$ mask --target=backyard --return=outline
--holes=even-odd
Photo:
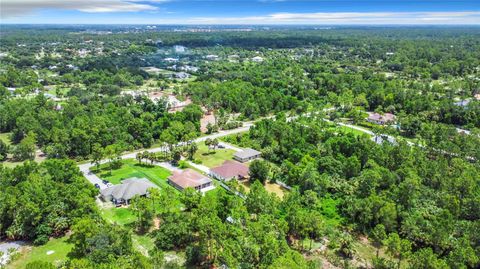
[[[146,178],[157,185],[161,187],[170,187],[167,182],[167,177],[171,175],[170,171],[162,167],[154,165],[148,165],[144,163],[140,164],[137,160],[132,159],[121,160],[121,167],[110,172],[109,165],[108,163],[101,165],[99,170],[97,172],[96,167],[92,167],[91,171],[98,175],[101,178],[107,180],[113,184],[118,184],[124,179],[133,177],[142,178]]]
[[[202,165],[212,168],[221,165],[226,160],[232,160],[234,155],[235,151],[231,149],[220,149],[218,148],[214,150],[209,150],[207,145],[205,145],[205,142],[199,142],[198,145],[198,149],[194,156],[194,160],[200,160]]]
[[[67,260],[67,254],[69,253],[73,246],[72,244],[68,243],[68,236],[63,236],[65,237],[50,239],[45,245],[37,246],[25,246],[20,249],[20,255],[12,262],[6,268],[25,268],[25,265],[31,262],[39,260],[47,262],[51,262],[54,264],[59,264],[62,262]]]

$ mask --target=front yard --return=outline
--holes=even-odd
[[[224,149],[218,148],[214,150],[209,150],[205,142],[199,142],[198,145],[198,149],[194,156],[194,160],[200,160],[202,165],[212,168],[221,165],[226,160],[232,160],[234,155],[235,151],[231,149]]]
[[[145,163],[139,164],[137,160],[131,159],[121,160],[122,164],[120,168],[112,170],[110,174],[109,164],[102,164],[97,172],[96,167],[92,167],[91,171],[98,175],[102,179],[107,180],[113,184],[118,184],[124,179],[133,177],[142,178],[146,178],[160,187],[170,187],[167,182],[167,178],[171,175],[171,172],[164,168],[159,166],[146,164]]]

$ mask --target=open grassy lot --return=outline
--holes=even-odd
[[[234,156],[235,151],[230,149],[218,149],[218,147],[215,151],[211,150],[209,151],[207,146],[206,146],[204,142],[200,142],[199,144],[198,142],[198,149],[194,156],[195,159],[200,160],[203,162],[201,164],[206,166],[210,168],[218,166],[222,164],[225,160],[229,160],[233,159],[233,154]]]
[[[152,165],[139,164],[137,160],[132,159],[122,160],[122,166],[118,169],[112,170],[111,173],[108,164],[101,164],[99,172],[93,167],[91,171],[95,173],[101,178],[109,181],[113,184],[118,184],[124,179],[130,178],[132,177],[143,178],[143,177],[148,179],[157,185],[161,187],[170,187],[167,182],[167,177],[171,175],[170,171],[164,168],[158,166]]]
[[[264,186],[268,193],[274,193],[281,199],[283,199],[284,195],[289,191],[283,188],[279,185],[275,183],[273,183],[267,182]],[[244,181],[240,183],[245,189],[247,193],[250,191],[250,182],[246,181]]]
[[[30,246],[22,247],[20,251],[20,256],[13,262],[6,267],[9,268],[14,268],[23,269],[28,263],[39,260],[48,262],[52,262],[54,264],[59,264],[67,259],[67,255],[72,249],[73,245],[67,242],[69,236],[63,236],[65,237],[51,239],[49,242],[44,245],[40,246]]]

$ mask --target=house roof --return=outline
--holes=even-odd
[[[234,157],[237,157],[242,159],[249,158],[260,154],[262,153],[253,149],[247,148],[242,151],[239,151],[234,154]]]
[[[177,185],[183,188],[183,189],[189,187],[195,188],[196,187],[206,183],[211,182],[211,179],[191,169],[185,169],[185,170],[178,172],[180,171],[174,171],[173,173],[168,179]]]
[[[381,114],[374,112],[369,112],[368,115],[368,119],[376,121],[385,121],[383,122],[394,121],[396,117],[396,116],[390,113]]]
[[[222,165],[211,169],[212,172],[226,179],[231,178],[238,176],[245,177],[249,174],[249,168],[245,165],[236,161],[230,160],[226,160]]]
[[[122,181],[121,184],[115,185],[102,190],[101,193],[104,196],[111,196],[117,200],[121,199],[125,200],[129,200],[137,195],[146,195],[149,188],[158,188],[157,186],[145,178],[130,178]]]

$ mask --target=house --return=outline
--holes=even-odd
[[[465,99],[467,100],[463,100],[456,102],[454,102],[454,105],[462,107],[467,107],[471,100],[469,99]]]
[[[229,181],[233,179],[243,179],[248,177],[249,173],[249,168],[245,165],[236,161],[230,160],[226,160],[222,165],[214,168],[210,169],[210,175],[215,178],[221,180],[225,181]]]
[[[373,137],[372,136],[371,140],[380,145],[386,142],[387,142],[393,145],[398,145],[398,144],[395,138],[391,136],[385,135],[377,135]]]
[[[255,57],[253,57],[252,60],[254,62],[260,63],[258,62],[263,62],[264,60],[262,57],[258,56]]]
[[[382,125],[385,124],[390,123],[394,123],[396,119],[396,116],[390,113],[381,114],[374,112],[368,112],[368,114],[367,121],[373,123]]]
[[[205,192],[214,188],[212,180],[206,176],[199,173],[192,169],[186,169],[182,171],[174,171],[172,175],[168,177],[168,181],[172,186],[181,191],[189,187],[193,188],[198,191]]]
[[[190,77],[190,74],[189,74],[185,72],[176,72],[175,74],[175,78],[180,79],[186,79]]]
[[[101,194],[102,198],[106,201],[111,201],[116,204],[128,204],[131,199],[136,196],[148,196],[148,189],[153,188],[158,188],[157,186],[145,178],[139,178],[133,177],[122,181],[121,184],[111,186],[105,189],[101,190]]]
[[[253,149],[247,148],[242,151],[236,152],[233,157],[236,160],[242,162],[246,162],[260,157],[262,153]]]
[[[211,54],[204,57],[208,60],[215,61],[219,59],[219,56]]]

